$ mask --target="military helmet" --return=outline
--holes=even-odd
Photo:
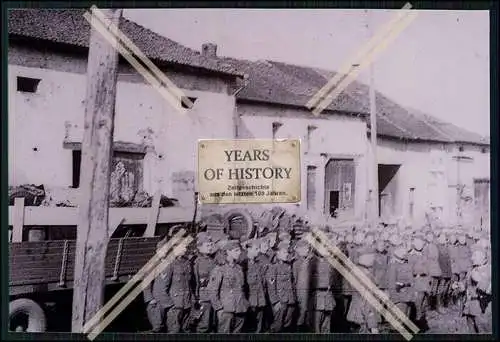
[[[402,242],[400,236],[396,234],[394,234],[390,236],[389,241],[393,246],[397,246],[401,245]]]
[[[395,257],[401,260],[405,260],[407,257],[408,250],[404,247],[398,247],[400,248],[396,248],[393,253]]]
[[[424,242],[421,238],[414,238],[412,242],[412,245],[415,250],[420,251],[423,249],[425,243]]]
[[[361,231],[357,231],[354,235],[353,240],[354,243],[359,245],[363,244],[365,237],[365,233]]]
[[[486,255],[482,250],[477,250],[475,251],[474,251],[471,258],[472,264],[474,266],[481,266],[485,264],[486,264],[487,260]]]
[[[351,233],[347,233],[345,237],[345,241],[348,243],[352,243],[354,239],[353,234]]]
[[[360,255],[358,259],[358,264],[365,267],[369,268],[373,266],[375,261],[375,255],[372,253],[367,253]]]
[[[237,248],[241,248],[241,246],[238,240],[228,240],[224,245],[222,249],[226,251],[232,250]]]
[[[451,234],[448,235],[448,241],[450,244],[454,244],[456,243],[458,239],[456,234],[451,233]]]

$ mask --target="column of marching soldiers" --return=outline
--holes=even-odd
[[[152,327],[151,332],[232,333],[312,332],[317,333],[346,332],[371,333],[393,332],[383,317],[332,266],[290,227],[274,227],[275,231],[260,231],[259,237],[245,240],[232,240],[226,235],[214,235],[203,231],[197,234],[195,246],[187,248],[185,253],[175,258],[144,292],[147,315]],[[374,229],[355,227],[348,231],[333,231],[323,228],[329,239],[328,243],[336,246],[366,274],[378,288],[388,294],[390,300],[416,324],[422,332],[429,331],[428,318],[432,312],[437,321],[444,315],[459,315],[467,325],[469,333],[491,333],[491,257],[490,244],[487,236],[473,230],[441,228],[425,226],[421,228],[380,225]],[[158,243],[158,249],[167,241],[167,237]],[[173,228],[169,236],[176,232]]]

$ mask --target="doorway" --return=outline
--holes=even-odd
[[[477,217],[478,222],[481,228],[485,228],[489,227],[490,221],[490,179],[474,179],[474,198],[475,210]]]
[[[329,194],[329,206],[330,204],[329,210],[329,214],[331,217],[335,217],[337,216],[336,213],[337,209],[339,209],[339,191],[330,191]]]
[[[354,215],[355,191],[355,163],[353,159],[330,159],[325,167],[324,212],[325,214],[333,217],[336,210],[347,216]]]
[[[399,213],[398,206],[397,207],[398,199],[398,179],[397,175],[401,165],[391,164],[378,164],[378,175],[379,193],[378,197],[379,205],[379,217],[388,218],[393,216]]]

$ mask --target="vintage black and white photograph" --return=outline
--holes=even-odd
[[[91,341],[104,332],[191,334],[290,333],[400,334],[407,340],[418,334],[492,334],[492,313],[490,207],[490,11],[420,10],[410,4],[396,9],[138,9],[101,7],[8,9],[8,64],[9,332],[83,332]],[[210,140],[217,140],[230,147],[206,153]],[[294,151],[284,153],[275,146],[289,142]],[[219,180],[217,191],[206,186]],[[226,184],[220,179],[230,167]]]

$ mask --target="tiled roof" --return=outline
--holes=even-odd
[[[8,16],[8,30],[10,36],[18,36],[64,44],[88,48],[90,33],[90,25],[83,15],[87,9],[10,9]],[[148,57],[154,61],[172,63],[205,69],[211,71],[238,76],[243,76],[240,73],[221,59],[203,56],[200,52],[186,47],[122,17],[119,27],[123,33]]]
[[[260,61],[256,62],[242,61],[226,58],[230,62],[249,75],[249,85],[237,95],[239,99],[302,106],[306,109],[305,105],[314,94],[331,79],[335,76],[335,72],[321,69],[306,67],[271,61]],[[489,139],[480,135],[442,121],[413,109],[405,108],[379,92],[376,92],[377,122],[377,135],[403,139],[442,142],[460,142],[489,145]],[[326,108],[325,114],[331,114],[331,110],[364,114],[369,115],[369,86],[354,80],[343,92],[334,103]]]
[[[241,100],[304,107],[313,95],[337,73],[332,71],[295,65],[273,61],[250,61],[224,57],[216,58],[203,56],[201,53],[155,33],[123,17],[119,27],[151,60],[190,66],[233,75],[248,74],[248,85],[236,96]],[[376,95],[377,119],[377,135],[403,139],[445,142],[459,142],[489,145],[489,138],[481,136],[412,109],[406,109],[377,91]],[[83,16],[85,9],[56,10],[50,9],[18,9],[9,11],[8,25],[9,35],[24,37],[83,47],[88,47],[90,32],[90,26]],[[368,86],[354,80],[325,110],[325,114],[332,115],[332,111],[361,115],[369,115],[369,105]]]

